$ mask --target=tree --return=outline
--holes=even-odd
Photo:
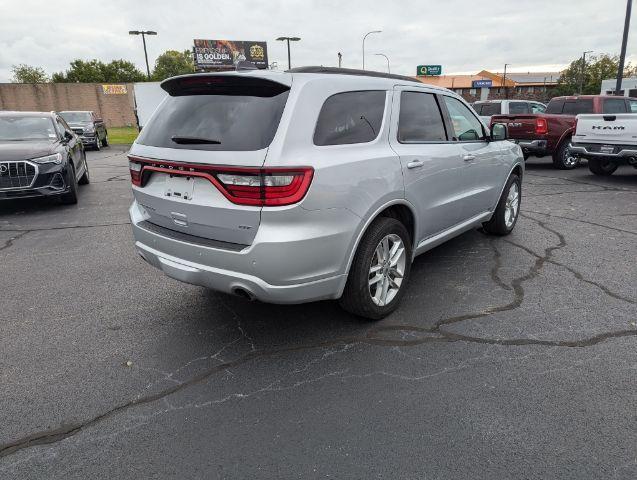
[[[147,80],[146,76],[131,62],[119,59],[121,60],[112,60],[109,64],[104,65],[102,70],[103,74],[104,82],[111,82],[115,83],[128,82],[139,82]]]
[[[60,72],[53,74],[52,81],[62,83],[72,82],[93,83],[109,83],[130,82],[145,81],[145,76],[133,63],[123,60],[114,60],[107,64],[99,60],[95,59],[87,61],[77,59],[70,63],[70,69],[65,72]]]
[[[49,80],[44,70],[40,67],[35,67],[24,64],[12,65],[12,71],[13,75],[11,81],[15,83],[47,83]]]
[[[583,58],[572,61],[568,68],[562,72],[556,88],[554,91],[555,96],[566,95],[570,95],[579,93],[579,86],[583,74],[583,81],[582,94],[599,94],[601,89],[601,83],[603,79],[616,78],[618,69],[619,59],[617,55],[604,54],[597,56],[591,56],[586,62],[585,68],[583,70]],[[637,68],[628,63],[624,67],[623,78],[637,74]]]
[[[173,76],[191,73],[195,71],[192,52],[188,50],[181,52],[173,50],[167,50],[159,56],[156,60],[152,78],[157,81],[160,81]]]

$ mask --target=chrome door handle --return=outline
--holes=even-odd
[[[464,161],[472,161],[476,159],[475,155],[468,154],[463,157]]]
[[[423,161],[419,160],[413,160],[407,163],[407,168],[411,169],[421,167],[424,165]]]

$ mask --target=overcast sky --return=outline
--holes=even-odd
[[[289,0],[152,0],[110,0],[93,2],[29,0],[0,0],[0,82],[9,81],[12,65],[24,63],[43,67],[48,74],[66,69],[72,59],[129,60],[145,70],[141,38],[127,35],[130,29],[153,29],[159,36],[147,39],[150,64],[165,49],[191,49],[193,38],[268,41],[269,61],[286,68],[287,61],[285,44],[274,40],[279,36],[300,36],[302,40],[292,46],[292,65],[337,65],[337,52],[343,52],[343,67],[360,68],[362,56],[361,39],[367,31],[379,29],[383,33],[369,36],[366,45],[367,69],[386,70],[386,60],[373,53],[384,53],[390,58],[392,73],[414,75],[418,64],[442,64],[444,73],[474,73],[482,69],[501,71],[505,62],[512,64],[511,71],[558,70],[580,55],[583,50],[593,50],[597,53],[619,53],[626,0],[499,0],[487,2],[476,0],[410,0],[406,1],[348,0],[295,1]],[[632,33],[628,45],[628,58],[637,61],[637,39]]]

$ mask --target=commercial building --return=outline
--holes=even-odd
[[[633,97],[637,97],[637,77],[628,77],[622,79],[622,90],[620,90],[620,95]],[[602,81],[600,94],[614,95],[616,86],[616,79],[606,79]]]
[[[416,78],[422,82],[450,89],[454,91],[470,102],[481,100],[511,98],[533,100],[545,102],[552,97],[551,91],[557,84],[561,72],[549,72],[507,73],[505,78],[504,73],[483,70],[474,75],[451,75],[429,76],[417,76]]]

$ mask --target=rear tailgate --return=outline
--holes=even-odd
[[[260,169],[264,164],[269,146],[275,135],[286,104],[292,76],[278,75],[277,81],[252,75],[217,74],[211,75],[199,74],[169,79],[161,84],[168,95],[155,112],[132,147],[130,153],[133,193],[148,222],[183,233],[218,241],[246,245],[252,244],[261,220],[260,187],[263,177]]]
[[[529,114],[520,114],[516,115],[496,115],[491,118],[491,124],[496,123],[503,123],[507,125],[509,138],[513,140],[530,140],[537,139],[538,135],[536,132],[536,120],[539,115]]]
[[[573,138],[573,143],[590,143],[620,145],[637,145],[637,115],[633,114],[581,114],[577,116],[577,126],[575,134]]]

